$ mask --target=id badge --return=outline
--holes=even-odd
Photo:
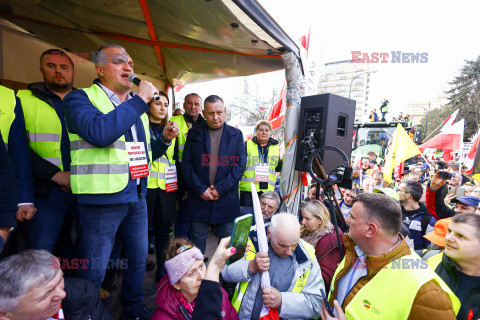
[[[174,166],[167,166],[169,167],[165,167],[165,174],[166,190],[167,194],[169,192],[177,191],[178,189],[177,174],[176,167]]]
[[[269,167],[267,163],[257,163],[255,167],[255,181],[258,182],[268,182],[269,180]]]
[[[126,142],[126,146],[129,159],[129,166],[132,179],[135,179],[148,176],[149,174],[149,168],[145,148],[145,144],[142,142]]]

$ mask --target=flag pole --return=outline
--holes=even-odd
[[[442,123],[429,134],[425,139],[425,140],[429,140],[428,139],[440,126],[445,125],[446,125],[446,121],[447,123],[449,119],[453,118],[452,123],[449,125],[452,126],[453,124],[453,122],[455,122],[456,117],[458,113],[459,109],[458,109],[451,115]]]
[[[441,123],[438,127],[437,125],[437,128],[436,128],[426,137],[424,142],[426,142],[430,136],[444,124],[445,123]]]
[[[426,162],[426,163],[430,165],[428,166],[431,166],[431,164],[424,155],[422,151],[421,155],[422,157]]]

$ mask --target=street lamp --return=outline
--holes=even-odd
[[[430,110],[430,103],[428,109],[426,107],[420,106],[416,106],[422,108],[425,112],[425,134],[427,133],[428,127],[428,113]]]
[[[354,80],[361,75],[366,74],[375,73],[378,71],[374,70],[376,71],[368,71],[360,73],[353,78],[350,84],[349,95],[349,100],[351,95],[352,85]]]

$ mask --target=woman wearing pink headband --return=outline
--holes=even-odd
[[[168,274],[160,280],[155,299],[158,307],[151,320],[166,320],[191,319],[200,285],[205,276],[206,269],[201,251],[197,248],[187,239],[179,238],[174,240],[166,251],[166,258],[165,267]],[[238,315],[228,299],[228,295],[222,287],[223,300],[222,303],[222,313],[223,319],[230,320],[238,320]]]

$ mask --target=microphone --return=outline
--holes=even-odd
[[[128,75],[128,80],[132,83],[138,86],[140,86],[139,85],[141,81],[136,74],[132,73]],[[156,93],[154,93],[153,98],[154,100],[158,101],[160,98],[160,96]]]

